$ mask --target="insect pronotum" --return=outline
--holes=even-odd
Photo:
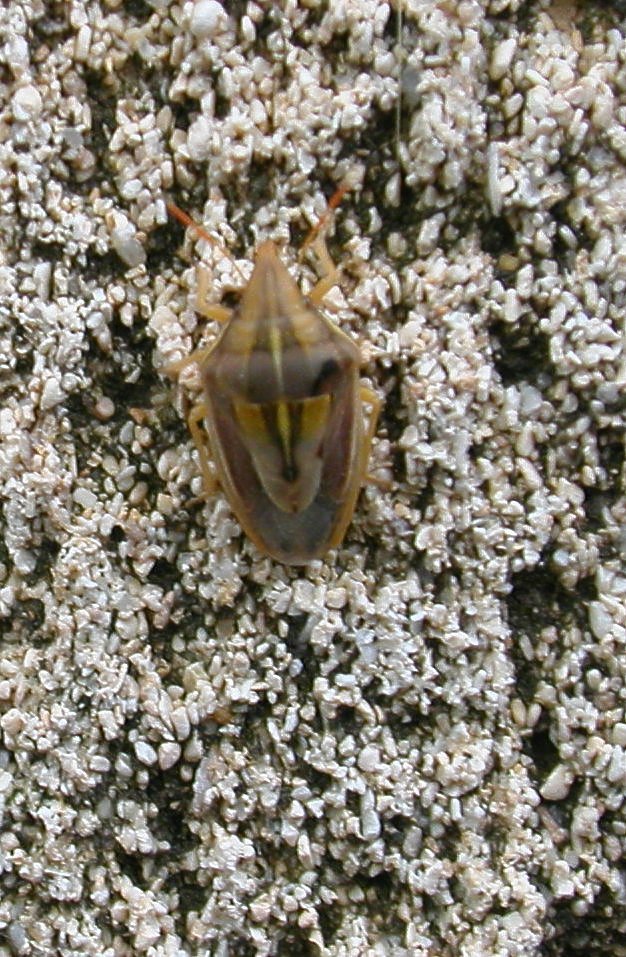
[[[361,358],[357,344],[316,308],[337,279],[337,271],[328,253],[320,231],[345,190],[340,190],[330,202],[327,214],[310,233],[303,248],[314,246],[324,275],[305,298],[279,258],[274,242],[267,240],[258,247],[252,273],[233,312],[207,302],[209,273],[200,266],[196,309],[205,316],[226,323],[220,335],[209,347],[198,349],[169,370],[177,374],[192,362],[198,365],[204,397],[189,413],[188,424],[198,450],[207,495],[220,485],[245,532],[261,551],[286,564],[306,564],[341,544],[365,476],[380,405],[379,397],[359,381]],[[216,241],[173,204],[168,204],[169,213],[211,242]]]

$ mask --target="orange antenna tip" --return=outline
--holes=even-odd
[[[175,204],[171,202],[166,202],[166,209],[171,216],[187,228],[191,228],[196,234],[200,238],[206,241],[216,248],[220,249],[225,256],[232,262],[235,269],[245,283],[246,279],[232,255],[224,245],[199,224],[183,210]]]

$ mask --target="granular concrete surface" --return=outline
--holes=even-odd
[[[623,2],[300,0],[196,0],[3,0],[0,26],[0,956],[127,957],[306,955],[330,957],[620,957],[625,938],[626,608],[624,460],[626,253],[626,7]],[[207,495],[185,417],[199,394],[198,369],[190,363],[174,378],[167,368],[214,340],[219,325],[195,311],[199,262],[212,304],[235,306],[261,241],[270,238],[305,293],[317,280],[315,256],[297,257],[303,239],[320,218],[339,274],[324,311],[361,345],[364,383],[383,401],[366,483],[341,547],[307,566],[287,566],[262,555],[242,531],[221,490]],[[167,216],[168,200],[188,211],[215,240],[207,241]],[[340,185],[348,187],[336,212],[324,219],[328,200]]]

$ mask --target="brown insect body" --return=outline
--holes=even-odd
[[[283,562],[294,564],[310,562],[341,542],[353,511],[365,468],[362,452],[364,434],[359,375],[360,355],[356,344],[304,299],[297,286],[278,257],[273,242],[266,242],[258,249],[255,267],[239,306],[206,358],[199,365],[205,396],[204,415],[211,452],[220,481],[234,511],[249,537],[264,551]]]
[[[313,243],[326,273],[305,299],[279,258],[274,243],[266,240],[258,249],[253,271],[234,313],[206,302],[207,272],[199,271],[198,310],[207,316],[227,323],[212,347],[197,350],[170,370],[175,373],[193,362],[198,365],[205,398],[192,409],[188,422],[199,452],[207,493],[219,482],[245,532],[263,552],[286,564],[306,564],[342,542],[365,474],[380,404],[376,395],[359,382],[360,353],[355,343],[315,307],[335,281],[337,271],[318,232],[346,190],[341,186],[329,203],[328,213],[312,231],[304,247]],[[174,204],[167,204],[171,214],[211,242],[215,241]]]

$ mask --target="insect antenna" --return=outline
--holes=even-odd
[[[325,211],[307,235],[301,247],[299,255],[301,261],[306,251],[315,241],[318,236],[326,227],[334,212],[341,202],[345,193],[349,191],[350,187],[348,183],[342,183],[336,190],[329,200]]]
[[[243,283],[246,284],[247,280],[233,256],[226,247],[199,224],[194,221],[187,213],[175,204],[171,202],[166,202],[166,207],[169,214],[184,226],[193,230],[198,236],[217,248],[230,260]]]

